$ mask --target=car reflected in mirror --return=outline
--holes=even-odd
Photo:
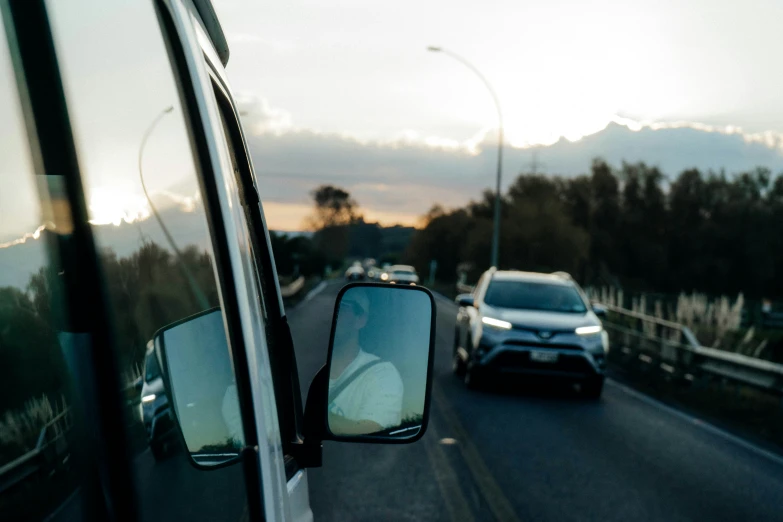
[[[217,468],[237,461],[244,444],[244,437],[239,402],[230,353],[221,309],[213,309],[190,317],[163,328],[156,333],[153,340],[163,362],[167,394],[174,411],[178,429],[192,464],[201,469]]]

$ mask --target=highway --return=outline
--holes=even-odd
[[[445,298],[438,298],[435,371],[430,425],[423,439],[409,446],[324,443],[324,468],[309,470],[310,501],[317,522],[385,521],[500,522],[535,521],[783,521],[783,460],[659,404],[610,380],[599,403],[587,401],[566,389],[531,390],[513,386],[497,391],[470,392],[450,371],[456,306]],[[142,521],[247,520],[247,499],[239,465],[206,472],[193,469],[180,451],[156,464],[148,449],[134,458]],[[332,283],[312,298],[289,310],[304,397],[313,375],[325,361],[332,310],[340,284]],[[77,494],[48,517],[48,522],[79,520],[81,507]]]
[[[591,403],[564,389],[532,390],[515,386],[497,391],[471,392],[451,373],[450,364],[456,308],[450,301],[438,298],[437,337],[432,414],[428,432],[420,442],[406,446],[325,443],[324,468],[309,470],[310,500],[317,521],[352,521],[367,520],[496,521],[694,521],[783,520],[783,461],[701,424],[698,420],[671,410],[613,381],[608,382],[601,402]],[[289,312],[303,391],[325,359],[331,314],[340,284],[333,284]]]

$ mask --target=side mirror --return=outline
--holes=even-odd
[[[222,313],[219,308],[200,313],[167,326],[155,333],[153,341],[163,363],[164,384],[176,426],[190,460],[195,467],[202,469],[214,469],[237,462],[245,442],[238,396]]]
[[[461,294],[456,297],[455,302],[461,307],[470,307],[474,306],[474,297],[470,294]]]
[[[380,283],[357,283],[344,286],[337,297],[326,364],[317,374],[310,386],[305,413],[305,445],[310,449],[310,466],[320,466],[320,446],[322,440],[386,443],[408,443],[416,441],[424,435],[428,422],[434,353],[435,315],[434,299],[429,291],[419,286],[388,285]]]
[[[599,304],[592,304],[592,309],[596,316],[597,316],[601,318],[605,318],[607,315],[607,309],[603,306]]]

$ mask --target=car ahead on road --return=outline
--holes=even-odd
[[[353,265],[347,269],[345,273],[345,279],[349,281],[360,281],[365,279],[366,275],[365,271],[362,266],[358,265]]]
[[[2,449],[0,468],[31,481],[22,488],[0,488],[2,520],[241,520],[279,522],[312,522],[307,471],[322,465],[322,442],[399,444],[415,442],[427,432],[436,330],[433,294],[421,287],[354,282],[339,289],[333,307],[330,336],[322,345],[301,348],[310,352],[327,348],[303,404],[293,340],[283,302],[263,206],[264,193],[252,163],[236,103],[226,75],[230,49],[210,0],[92,1],[0,0],[0,110],[9,164],[0,193],[0,218],[6,234],[20,239],[1,244],[0,266],[16,278],[4,288],[4,317],[23,318],[2,334],[4,343],[31,349],[31,356],[14,358],[6,373],[15,377],[15,397],[33,400],[56,396],[65,437],[46,426],[47,446],[68,454],[68,479],[53,481],[45,468],[29,473],[29,460]],[[155,466],[145,443],[157,457],[167,410],[180,450]],[[142,410],[128,398],[128,377],[143,363]],[[111,158],[111,175],[107,175],[105,158]],[[26,295],[34,281],[35,297]]]
[[[392,265],[386,269],[387,278],[384,280],[389,283],[415,285],[419,283],[419,278],[414,267],[406,265]]]
[[[500,271],[492,269],[482,275],[472,294],[463,294],[457,297],[458,310],[453,355],[453,371],[463,378],[469,387],[473,387],[493,374],[512,375],[521,380],[530,377],[556,378],[579,383],[584,396],[596,399],[600,397],[604,383],[605,359],[608,348],[608,337],[598,317],[606,312],[596,306],[592,308],[582,289],[565,273],[546,274],[515,271]]]
[[[170,408],[167,396],[165,392],[163,378],[156,352],[150,342],[144,364],[140,402],[139,407],[141,411],[141,416],[151,453],[156,460],[160,460],[165,457],[171,446],[177,442],[177,433],[175,429],[174,418]]]

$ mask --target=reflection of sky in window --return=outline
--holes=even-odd
[[[203,208],[199,195],[192,155],[175,85],[157,20],[151,4],[146,2],[92,2],[88,0],[49,2],[48,7],[82,174],[91,222],[96,225],[99,242],[123,256],[133,252],[143,237],[169,249],[158,225],[150,217],[152,211],[141,186],[138,167],[139,149],[145,132],[165,108],[173,106],[173,111],[161,118],[148,139],[143,155],[144,180],[153,203],[166,222],[174,221],[183,247],[189,243],[207,249]],[[31,188],[21,187],[15,174],[31,171],[29,151],[19,114],[18,102],[7,49],[3,48],[0,54],[1,85],[0,118],[6,122],[21,122],[18,130],[13,124],[0,126],[5,153],[0,156],[0,186],[14,183],[13,197],[0,197],[3,219],[0,223],[0,242],[7,265],[39,266],[43,264],[42,246],[38,244],[36,231],[42,224],[32,177],[27,176]],[[0,277],[0,285],[25,286],[27,275],[7,270]]]
[[[394,364],[403,379],[404,391],[402,418],[423,413],[431,322],[431,301],[423,291],[390,287],[369,287],[350,289],[344,294],[343,299],[350,299],[353,292],[364,292],[369,301],[368,320],[367,324],[360,332],[359,342],[362,349]],[[336,339],[335,347],[340,346]]]
[[[3,145],[3,152],[0,156],[0,208],[4,217],[0,222],[0,243],[4,243],[24,233],[33,233],[40,224],[41,218],[37,195],[35,190],[32,163],[16,87],[16,82],[7,46],[4,27],[0,23],[0,119],[3,123],[0,127],[0,139]],[[8,190],[9,186],[13,186],[15,190]]]
[[[32,273],[36,272],[45,261],[44,244],[37,240],[41,232],[42,215],[28,142],[16,88],[16,83],[7,46],[4,26],[0,23],[0,122],[0,138],[4,149],[0,157],[0,235],[0,287],[7,286],[25,288]]]
[[[50,1],[49,8],[82,171],[85,178],[91,219],[100,225],[148,217],[149,209],[139,180],[138,156],[143,134],[164,109],[173,105],[174,111],[161,119],[150,136],[144,151],[143,162],[144,180],[158,210],[178,204],[187,207],[186,198],[193,198],[198,189],[194,182],[192,158],[173,76],[152,4],[144,2],[108,2],[96,4],[87,0],[66,3]]]
[[[171,383],[174,389],[175,399],[178,415],[190,452],[196,452],[205,445],[223,443],[229,436],[229,431],[223,416],[223,402],[228,386],[233,383],[234,377],[225,332],[222,314],[217,311],[180,324],[164,332],[164,340]]]

